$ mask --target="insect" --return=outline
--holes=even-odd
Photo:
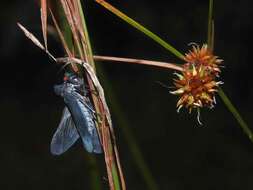
[[[87,152],[92,153],[102,153],[102,149],[98,134],[95,123],[96,114],[92,105],[87,89],[85,88],[85,84],[84,80],[73,73],[69,73],[65,73],[64,81],[62,84],[54,86],[54,90],[57,95],[63,97],[65,105],[66,105],[63,111],[62,117],[58,127],[52,139],[51,144],[51,153],[55,155],[59,155],[67,151],[81,136],[82,143]]]

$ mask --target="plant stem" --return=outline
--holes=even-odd
[[[220,87],[218,93],[224,103],[228,109],[233,115],[243,130],[249,138],[251,141],[252,143],[253,141],[253,135],[250,129],[247,124],[243,119],[238,111],[227,96],[221,88]]]
[[[213,31],[214,33],[213,28],[213,0],[209,0],[209,6],[208,21],[208,26],[207,37],[208,41],[207,39],[207,43],[209,47],[209,48],[213,49],[213,41],[212,43],[213,39],[212,41],[213,37],[212,38],[213,34]]]
[[[102,189],[99,175],[99,171],[97,162],[93,155],[87,154],[86,153],[87,157],[86,155],[87,164],[89,169],[90,177],[90,181],[91,189],[94,190],[100,190]]]
[[[127,120],[124,116],[124,114],[117,99],[117,98],[113,92],[113,91],[112,87],[108,81],[107,77],[102,68],[101,68],[98,64],[97,69],[100,75],[103,80],[103,85],[106,87],[109,100],[111,107],[111,108],[117,119],[120,127],[123,133],[128,146],[136,166],[137,167],[145,182],[148,190],[158,190],[158,187],[151,172],[150,171],[139,148],[132,132],[130,128],[128,127],[130,126]]]
[[[95,0],[96,2],[100,4],[113,13],[125,21],[129,24],[145,34],[158,43],[166,49],[168,50],[176,56],[181,59],[184,59],[184,55],[181,53],[171,45],[165,41],[157,35],[152,32],[142,25],[131,18],[105,1],[103,0]]]
[[[99,171],[97,166],[97,162],[94,156],[88,155],[87,155],[86,159],[88,167],[89,167],[90,178],[90,182],[91,188],[93,190],[100,190],[102,189],[99,175]],[[64,39],[62,39],[63,43],[65,40],[66,42],[67,49],[74,49],[74,42],[72,41],[71,34],[71,30],[66,26],[69,26],[67,22],[67,19],[65,19],[64,15],[61,14],[60,16],[61,18],[61,23],[64,27],[64,31],[63,34]],[[78,42],[77,46],[79,44]],[[87,43],[89,43],[88,41]],[[53,14],[52,15],[53,17]],[[57,25],[56,26],[57,28]],[[59,31],[59,28],[58,29]]]
[[[103,137],[105,138],[106,136],[107,145],[109,146],[104,146],[105,158],[106,163],[107,161],[107,166],[108,176],[112,174],[112,178],[113,179],[109,178],[110,188],[113,190],[113,189],[118,190],[125,190],[125,183],[123,174],[118,156],[116,145],[112,145],[113,137],[110,135],[114,135],[112,130],[109,132],[111,126],[110,125],[109,121],[107,121],[109,123],[109,127],[107,124],[107,127],[106,132],[102,135],[107,135]],[[78,0],[78,6],[79,12],[81,19],[84,32],[85,41],[84,48],[86,50],[87,60],[92,67],[93,65],[94,71],[95,69],[95,65],[93,57],[93,54],[89,38],[88,30],[87,27],[83,12],[83,9],[80,0]],[[96,96],[93,94],[92,96],[95,108],[97,113],[100,113],[100,110],[101,104]],[[92,87],[91,90],[95,89],[91,81],[88,76],[88,82],[90,87]],[[102,121],[104,122],[103,126],[105,126],[106,120]],[[100,131],[99,126],[98,124],[97,130]],[[105,143],[104,140],[103,143]]]
[[[110,61],[122,63],[139,64],[145,65],[154,66],[162,68],[170,69],[174,70],[181,71],[184,69],[182,67],[172,63],[163,62],[147,60],[137,59],[127,58],[117,57],[105,56],[101,56],[95,55],[94,58],[95,60],[100,61]]]
[[[85,10],[82,7],[80,0],[78,0],[78,4],[79,10],[81,16],[83,28],[84,30],[84,34],[86,38],[87,49],[88,53],[87,56],[88,54],[88,59],[94,70],[95,72],[95,65],[92,55],[93,57],[93,53],[92,48],[90,42],[89,34],[86,26],[86,23],[83,10]]]
[[[232,103],[228,97],[224,92],[220,86],[218,92],[218,93],[223,102],[227,108],[232,114],[237,121],[240,126],[252,142],[253,142],[253,135],[250,129],[247,124],[243,119],[239,112],[238,111]],[[210,48],[212,52],[214,48],[214,30],[213,11],[213,0],[209,0],[209,5],[208,24],[208,30],[207,39],[209,48]]]

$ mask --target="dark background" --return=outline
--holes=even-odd
[[[172,85],[172,72],[155,68],[137,65],[127,65],[97,62],[107,76],[115,97],[113,101],[117,101],[126,120],[160,189],[165,190],[169,189],[182,190],[213,189],[247,190],[252,189],[253,171],[253,146],[219,98],[215,110],[202,110],[202,121],[205,126],[198,126],[195,113],[190,115],[184,109],[179,115],[174,107],[178,98],[170,94],[167,89],[160,86],[156,81],[160,81],[168,86]],[[87,155],[79,144],[60,157],[51,156],[49,149],[50,140],[59,122],[63,106],[63,101],[53,93],[52,86],[61,80],[62,74],[57,74],[60,68],[49,60],[47,56],[30,42],[18,29],[16,25],[17,20],[22,23],[41,39],[39,8],[33,0],[1,1],[0,10],[0,55],[1,59],[0,114],[1,121],[0,128],[0,189],[60,189],[72,189],[76,190],[89,189],[89,167],[87,163]],[[253,12],[252,1],[248,0],[238,1],[224,1],[215,1],[215,53],[225,60],[226,68],[222,71],[223,89],[231,99],[252,129],[252,123],[252,61],[251,54],[253,25],[252,20]],[[169,1],[133,0],[126,1],[109,1],[114,5],[153,31],[172,44],[182,52],[186,52],[188,48],[187,44],[191,42],[202,44],[206,38],[208,0]],[[178,62],[177,58],[143,35],[91,0],[86,3],[85,9],[93,48],[96,54],[140,58],[165,61]],[[128,189],[147,189],[131,154],[124,134],[120,128],[120,123],[116,113],[112,110],[113,119],[116,129],[120,154],[126,178]],[[61,44],[51,36],[49,44],[51,52],[58,56],[62,56]],[[104,179],[106,175],[102,156],[96,156],[101,172],[101,182],[106,190],[108,182]],[[107,93],[105,84],[105,92],[110,106],[112,101]],[[104,78],[100,76],[102,84]]]

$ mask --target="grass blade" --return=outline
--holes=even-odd
[[[18,27],[22,30],[26,37],[32,41],[35,45],[44,51],[45,51],[45,48],[37,38],[30,32],[22,25],[19,23],[17,23]]]
[[[50,9],[50,13],[54,24],[58,34],[62,43],[62,45],[64,49],[68,56],[68,57],[72,57],[74,56],[69,49],[69,48],[62,32],[54,16],[54,15]],[[72,63],[71,64],[71,65],[74,71],[77,72],[78,72],[78,69],[76,65]]]
[[[19,23],[17,23],[18,27],[22,30],[26,37],[31,40],[34,44],[45,52],[46,52],[49,57],[54,61],[56,61],[55,57],[49,52],[48,51],[47,52],[45,48],[37,38],[22,25]]]
[[[82,59],[83,60],[85,60],[84,53],[84,52],[81,46],[80,39],[78,33],[77,28],[75,24],[75,17],[74,19],[73,14],[74,13],[70,12],[74,10],[71,10],[71,5],[73,4],[67,0],[60,0],[62,6],[66,17],[69,25],[72,32],[73,37],[75,46],[77,46],[78,52]]]
[[[47,39],[47,0],[41,0],[41,18],[42,30],[44,41],[44,43],[46,51],[48,50]]]
[[[218,93],[223,102],[227,108],[232,114],[242,129],[253,143],[253,135],[250,129],[247,124],[243,119],[239,112],[232,103],[228,96],[225,93],[222,89],[221,86],[218,91]],[[213,0],[209,0],[209,5],[208,24],[208,30],[207,39],[209,48],[210,48],[212,52],[214,48],[214,33],[215,33],[214,29],[213,10]]]
[[[145,34],[159,44],[179,58],[182,59],[184,59],[184,55],[181,53],[171,45],[165,41],[157,35],[152,32],[139,23],[134,20],[119,10],[117,9],[107,2],[103,0],[94,0],[98,3],[104,7],[108,10],[116,15],[132,26]]]
[[[104,96],[102,87],[98,88],[99,95],[99,99],[94,94],[93,97],[94,103],[97,113],[101,113],[105,114],[105,118],[102,121],[102,132],[101,137],[102,135],[103,141],[102,139],[104,149],[106,166],[109,179],[109,182],[111,190],[115,189],[118,190],[125,190],[126,188],[125,182],[122,170],[120,161],[113,129],[112,124],[110,113]],[[93,72],[95,76],[95,67],[92,50],[89,38],[88,30],[86,24],[83,12],[83,9],[80,0],[74,2],[75,8],[77,10],[76,14],[77,20],[77,26],[83,26],[79,28],[79,34],[80,34],[84,50],[88,64],[92,67],[93,65]],[[95,81],[93,76],[92,81],[95,86],[98,87]],[[93,89],[93,86],[90,80],[89,86]],[[101,131],[99,125],[98,127],[98,131]]]
[[[85,10],[82,7],[80,0],[77,1],[78,5],[78,8],[81,19],[81,23],[83,27],[83,32],[86,39],[87,48],[86,46],[86,48],[88,53],[88,57],[87,58],[94,69],[95,71],[95,65],[93,57],[93,53],[92,48],[90,41],[90,39],[87,27],[86,28],[86,23],[83,10]]]
[[[110,98],[109,98],[112,111],[114,112],[118,121],[120,128],[122,131],[124,135],[130,151],[136,166],[137,167],[147,186],[147,189],[152,190],[158,190],[158,187],[151,172],[148,167],[139,148],[132,132],[128,126],[129,126],[129,124],[124,116],[124,114],[120,106],[119,105],[117,98],[113,92],[113,90],[106,76],[101,67],[97,67],[99,73],[103,79],[103,83],[106,89],[107,89],[107,93]]]
[[[207,43],[209,48],[213,51],[214,45],[214,28],[213,13],[213,0],[209,0],[209,6],[208,19],[208,23],[207,38]]]
[[[137,59],[127,58],[117,57],[105,56],[101,56],[95,55],[94,58],[95,60],[100,61],[106,61],[122,63],[137,64],[152,66],[158,67],[161,68],[170,69],[180,71],[184,70],[183,69],[182,67],[176,64],[172,63],[156,61],[147,60]]]
[[[253,141],[253,135],[250,129],[245,121],[244,121],[239,112],[235,107],[227,96],[221,88],[220,87],[218,93],[224,103],[228,109],[233,115],[243,130],[249,138],[251,141],[252,143]]]
[[[73,57],[73,56],[70,50],[69,49],[69,48],[62,32],[60,28],[58,23],[57,22],[55,17],[51,10],[50,9],[50,13],[54,24],[58,34],[62,43],[62,45],[65,51],[68,56],[69,57]]]
[[[102,189],[101,184],[100,177],[99,177],[100,175],[98,165],[96,160],[93,155],[87,154],[86,155],[85,159],[86,157],[87,164],[89,168],[90,178],[90,184],[91,188],[89,189],[94,190],[100,190]]]

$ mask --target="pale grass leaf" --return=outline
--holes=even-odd
[[[18,27],[23,31],[27,38],[28,38],[37,46],[44,51],[46,51],[45,48],[37,38],[30,32],[22,25],[19,23],[17,23]]]

